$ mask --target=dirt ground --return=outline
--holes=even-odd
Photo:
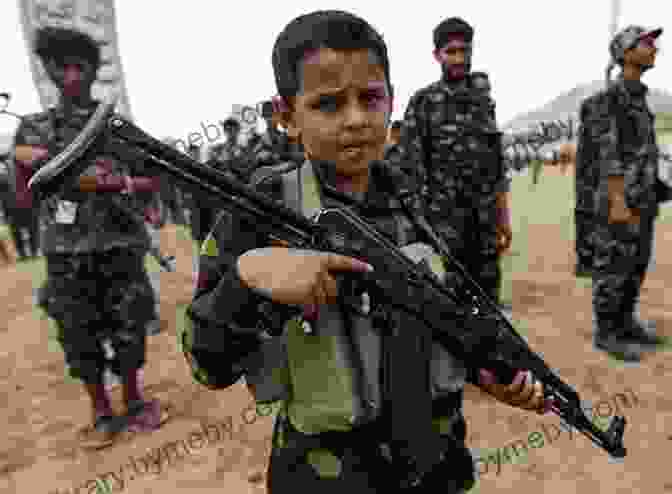
[[[89,419],[88,403],[79,384],[64,378],[63,355],[47,345],[48,323],[35,316],[30,275],[13,266],[0,267],[0,305],[5,311],[0,333],[0,494],[101,493],[111,492],[138,493],[225,492],[233,494],[262,494],[272,421],[271,417],[256,417],[249,407],[250,397],[242,384],[215,393],[193,383],[175,341],[176,313],[190,300],[192,279],[192,245],[170,225],[161,232],[163,251],[177,256],[178,272],[161,274],[161,316],[165,331],[150,338],[145,378],[148,392],[175,407],[175,418],[155,434],[138,436],[97,453],[79,451],[75,431]],[[581,435],[558,428],[558,417],[530,415],[495,402],[474,388],[467,389],[466,414],[469,425],[469,445],[493,456],[479,463],[482,478],[474,492],[556,493],[585,492],[612,494],[638,492],[655,493],[672,492],[672,472],[664,470],[672,444],[672,399],[668,397],[672,364],[666,351],[648,355],[639,366],[628,367],[591,350],[590,287],[572,277],[573,248],[555,225],[531,227],[529,270],[512,274],[514,318],[521,321],[525,337],[585,399],[606,404],[597,412],[606,418],[617,407],[628,419],[625,439],[629,454],[622,464],[611,463],[606,454]],[[642,314],[657,321],[661,333],[672,337],[672,313],[664,306],[665,280],[672,280],[672,257],[662,246],[672,241],[672,227],[657,227],[656,265],[646,282],[642,300]],[[501,458],[518,455],[508,464],[496,465],[497,449]],[[615,397],[621,392],[633,398],[626,405]],[[121,403],[120,389],[113,390],[116,403]],[[519,440],[517,448],[507,447]]]

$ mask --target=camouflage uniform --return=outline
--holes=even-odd
[[[577,276],[586,276],[593,270],[594,248],[592,242],[595,220],[595,206],[594,201],[600,178],[599,156],[600,146],[600,135],[604,130],[604,122],[608,120],[608,113],[607,94],[602,91],[582,101],[580,112],[581,127],[577,142],[577,150],[575,180],[575,230],[576,272]]]
[[[93,194],[80,192],[73,188],[58,196],[49,197],[41,204],[46,224],[41,243],[46,257],[48,277],[42,300],[44,310],[58,323],[60,340],[71,376],[89,383],[99,383],[106,363],[118,374],[142,367],[145,361],[145,325],[152,319],[154,311],[154,293],[144,267],[144,259],[149,247],[149,240],[144,224],[144,204],[137,204],[138,199],[132,196],[107,193]],[[82,129],[96,108],[92,107],[79,109],[68,115],[60,108],[28,116],[19,128],[15,140],[16,145],[47,145],[51,156],[64,148]],[[135,158],[127,156],[122,164],[105,144],[96,157],[112,162],[113,174],[131,175],[127,164]],[[77,204],[74,222],[68,225],[63,200]],[[114,356],[106,355],[102,342],[110,339]],[[97,164],[92,163],[83,174],[94,176]],[[142,162],[136,161],[133,168],[136,173]],[[35,164],[36,170],[46,162],[42,161]]]
[[[599,154],[601,175],[596,198],[597,222],[594,237],[595,254],[593,281],[593,306],[599,331],[605,334],[621,335],[631,329],[633,313],[652,253],[653,225],[659,209],[656,193],[658,184],[658,152],[654,125],[655,119],[646,102],[647,87],[642,82],[617,80],[609,90],[613,96],[608,119],[602,128]],[[638,210],[642,220],[639,225],[621,224],[609,224],[607,220],[609,210],[607,180],[611,176],[623,176],[625,180],[625,200],[628,208]]]
[[[393,161],[413,175],[424,185],[427,197],[428,215],[438,230],[448,242],[454,255],[495,301],[499,301],[501,278],[497,248],[497,219],[496,196],[498,192],[507,192],[510,188],[510,180],[507,175],[501,149],[501,135],[498,131],[495,116],[495,105],[489,93],[489,83],[484,73],[471,73],[464,85],[454,86],[440,80],[416,92],[411,99],[405,113],[399,146],[392,155]]]
[[[182,339],[185,354],[196,381],[212,389],[222,389],[232,385],[244,374],[249,385],[255,378],[251,369],[259,359],[272,359],[273,338],[264,335],[275,333],[292,316],[285,306],[270,302],[241,285],[235,270],[236,258],[246,251],[267,245],[267,241],[245,218],[223,213],[203,246],[194,298],[188,310]],[[342,432],[332,431],[308,435],[297,430],[282,406],[274,427],[267,488],[271,494],[290,492],[357,493],[400,492],[395,484],[397,466],[392,464],[376,421]],[[455,375],[462,375],[455,384],[455,390],[435,400],[432,407],[437,428],[440,416],[447,428],[441,429],[441,441],[447,458],[424,479],[420,486],[405,492],[423,493],[437,492],[456,493],[473,484],[473,459],[464,444],[466,425],[462,413],[462,386],[465,381],[474,382],[475,374],[460,366],[455,368]],[[403,215],[383,185],[373,175],[362,211],[375,226],[403,245],[418,241],[413,227]],[[283,181],[267,180],[256,189],[280,201],[283,197]],[[336,174],[333,168],[323,167],[318,175],[320,185],[329,184],[336,187]],[[323,207],[342,207],[345,201],[323,195]],[[337,467],[335,471],[312,457],[319,454],[331,458]]]

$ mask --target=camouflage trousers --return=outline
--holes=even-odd
[[[401,470],[392,460],[383,443],[378,439],[374,425],[361,426],[348,432],[330,432],[308,436],[298,431],[286,416],[279,414],[274,427],[273,444],[268,470],[267,494],[287,494],[299,492],[313,492],[323,494],[436,494],[462,494],[472,487],[475,481],[473,458],[461,439],[457,445],[452,436],[440,436],[445,444],[445,460],[439,464],[415,487],[401,489],[398,474]]]
[[[105,252],[78,254],[47,254],[47,282],[42,302],[46,313],[58,324],[58,339],[63,349],[70,376],[86,383],[99,383],[106,368],[120,376],[131,370],[144,367],[146,350],[146,324],[154,317],[155,295],[144,267],[145,249],[118,248]],[[109,340],[109,348],[104,344]]]
[[[626,330],[630,318],[639,299],[641,289],[652,254],[655,215],[642,215],[640,225],[616,224],[609,225],[604,221],[597,221],[593,238],[595,251],[593,278],[593,308],[599,331],[619,334]]]
[[[500,293],[502,282],[502,275],[497,247],[496,211],[492,208],[482,209],[456,207],[451,209],[451,217],[433,217],[432,222],[436,230],[446,241],[451,252],[458,262],[463,265],[469,274],[484,290],[487,295],[496,303],[500,303]],[[448,278],[453,270],[447,264]]]
[[[596,220],[593,214],[577,210],[575,210],[575,241],[576,261],[577,265],[584,267],[592,270],[594,257],[594,248],[592,242],[592,237]]]

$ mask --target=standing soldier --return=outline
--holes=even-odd
[[[58,324],[60,341],[71,376],[82,381],[91,402],[93,424],[83,430],[81,438],[84,447],[100,448],[112,444],[117,433],[127,427],[136,431],[153,430],[166,420],[167,414],[156,400],[145,401],[142,382],[142,370],[146,356],[146,324],[153,317],[154,305],[153,291],[144,267],[144,259],[149,247],[141,210],[136,213],[133,193],[156,190],[158,184],[150,177],[130,177],[129,163],[141,166],[140,156],[127,156],[122,163],[116,156],[119,150],[103,145],[95,158],[91,157],[84,174],[65,190],[42,201],[46,225],[42,241],[47,267],[47,285],[40,304]],[[100,64],[99,46],[86,35],[62,28],[42,28],[37,33],[34,49],[52,80],[61,92],[61,100],[58,106],[46,112],[27,116],[18,129],[15,140],[15,156],[18,164],[35,172],[79,134],[99,104],[91,99],[91,87]],[[122,378],[127,415],[115,417],[103,378],[106,368]]]
[[[32,191],[28,189],[27,184],[31,173],[30,169],[23,166],[21,161],[15,161],[12,171],[12,189],[13,195],[8,202],[10,206],[11,229],[17,252],[18,260],[28,260],[37,256],[39,247],[39,215],[38,208],[35,203]]]
[[[659,212],[658,193],[658,151],[654,124],[655,118],[646,101],[648,89],[641,81],[642,74],[653,67],[657,52],[656,41],[663,29],[650,31],[638,26],[629,26],[615,36],[610,45],[611,62],[606,78],[614,66],[620,66],[622,71],[618,79],[609,84],[602,96],[589,100],[586,110],[593,114],[607,114],[595,131],[599,136],[599,154],[600,176],[596,199],[597,220],[594,233],[593,304],[596,326],[595,345],[598,349],[620,354],[627,360],[639,360],[642,349],[661,343],[661,339],[654,334],[652,324],[638,319],[635,310],[651,256],[654,222]]]
[[[494,102],[490,96],[488,76],[484,73],[471,73],[473,28],[461,18],[448,18],[434,29],[435,60],[441,65],[443,75],[440,80],[416,92],[406,108],[398,154],[394,152],[393,161],[416,177],[425,191],[429,215],[437,229],[447,240],[455,256],[494,301],[498,303],[501,280],[499,256],[510,247],[512,236],[507,194],[510,189],[510,180],[507,175],[501,149],[501,136],[497,128]]]

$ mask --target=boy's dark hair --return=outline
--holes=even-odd
[[[279,95],[286,99],[296,96],[300,89],[298,65],[308,51],[325,47],[335,50],[347,51],[351,50],[370,49],[377,55],[383,67],[389,92],[392,97],[392,86],[390,80],[389,58],[386,45],[381,35],[366,21],[348,12],[332,10],[314,12],[297,17],[287,25],[277,38],[272,52],[272,63]]]
[[[433,33],[434,45],[436,49],[440,49],[442,47],[449,41],[451,36],[459,34],[463,35],[466,43],[471,43],[473,39],[474,31],[472,27],[464,20],[458,17],[452,17],[444,20],[434,29]]]
[[[34,44],[34,53],[42,59],[53,58],[60,61],[64,56],[71,55],[77,55],[81,56],[88,61],[97,69],[100,67],[101,59],[100,49],[97,43],[89,36],[83,33],[69,29],[54,27],[45,27],[37,31]]]

